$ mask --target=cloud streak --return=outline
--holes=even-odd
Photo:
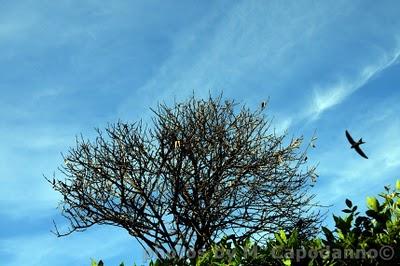
[[[385,70],[398,63],[400,56],[400,48],[398,47],[389,55],[383,54],[379,62],[363,67],[355,78],[345,78],[343,77],[333,84],[324,86],[317,86],[314,90],[314,96],[311,108],[307,113],[306,116],[311,117],[312,120],[316,120],[326,111],[344,101],[348,97],[367,84],[371,80]]]
[[[272,101],[280,101],[284,94],[278,91],[286,91],[290,81],[308,60],[306,53],[298,58],[297,62],[293,63],[293,57],[297,49],[311,50],[308,44],[318,37],[318,33],[324,29],[322,25],[331,20],[331,16],[324,16],[323,12],[330,9],[326,6],[316,6],[309,2],[309,8],[293,4],[283,11],[277,1],[272,1],[267,4],[259,4],[245,1],[228,7],[222,16],[218,11],[213,11],[187,30],[180,33],[173,43],[173,47],[169,56],[153,76],[128,99],[122,103],[119,109],[120,116],[128,116],[138,110],[145,111],[148,106],[153,106],[160,100],[183,99],[195,89],[197,96],[207,96],[209,89],[214,93],[218,93],[223,90],[225,96],[238,98],[250,105],[258,105],[261,97],[271,96]],[[335,17],[336,8],[332,8],[332,17]],[[141,101],[137,103],[139,96]],[[132,108],[136,105],[141,107]]]
[[[2,53],[0,60],[0,102],[2,106],[0,113],[0,181],[0,208],[7,221],[12,221],[6,231],[18,230],[18,226],[27,226],[24,221],[31,218],[46,227],[45,221],[60,214],[55,208],[59,197],[44,180],[42,174],[50,175],[61,162],[60,151],[66,151],[67,146],[74,145],[74,135],[83,132],[84,137],[93,137],[93,127],[101,127],[120,118],[129,121],[149,117],[148,107],[154,107],[160,101],[170,102],[183,100],[195,90],[196,97],[207,97],[210,90],[213,96],[224,90],[224,96],[240,101],[252,109],[258,108],[260,102],[270,96],[270,107],[267,114],[274,118],[273,123],[279,134],[290,127],[290,132],[305,128],[304,124],[317,128],[318,141],[311,157],[320,159],[320,179],[316,187],[327,202],[340,204],[343,197],[369,192],[387,181],[382,176],[391,176],[400,166],[399,120],[394,119],[398,113],[399,93],[374,87],[373,80],[387,81],[389,73],[399,61],[400,47],[393,49],[393,36],[399,36],[400,22],[394,8],[370,6],[367,13],[361,1],[318,1],[292,2],[284,6],[278,1],[257,2],[253,1],[219,1],[217,5],[204,2],[177,7],[167,4],[133,4],[85,2],[77,9],[69,3],[57,4],[49,2],[23,4],[7,3],[0,11],[0,46]],[[8,265],[20,265],[28,261],[33,265],[81,265],[106,254],[112,257],[118,249],[128,257],[139,248],[128,246],[129,241],[110,231],[91,230],[61,240],[43,232],[33,225],[23,232],[0,240],[0,262],[9,257]],[[364,137],[367,142],[366,147],[370,160],[362,161],[349,150],[342,128],[352,124],[351,134]],[[396,77],[390,77],[391,85],[398,86]],[[378,136],[391,141],[380,144]],[[380,97],[381,104],[376,106],[374,97]],[[385,101],[391,96],[394,101]]]

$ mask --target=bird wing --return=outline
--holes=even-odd
[[[350,143],[350,144],[354,145],[352,144],[355,144],[355,142],[347,130],[346,130],[345,134],[346,132],[346,136],[348,140]]]
[[[358,145],[357,147],[356,145],[355,150],[356,150],[358,154],[367,159],[369,158],[365,155],[365,154]]]

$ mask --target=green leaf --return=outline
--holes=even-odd
[[[350,225],[348,223],[347,218],[348,218],[347,216],[346,220],[343,219],[339,217],[336,221],[336,227],[345,233],[349,230]]]
[[[396,183],[396,190],[400,190],[400,180],[397,180]]]
[[[347,209],[343,209],[342,212],[347,213],[352,213],[352,210]]]
[[[104,266],[104,264],[102,260],[99,261],[97,266]]]
[[[376,218],[377,216],[377,212],[376,212],[373,210],[367,210],[366,213],[369,217]]]
[[[91,259],[91,266],[97,266],[97,262],[95,260]]]
[[[291,260],[289,257],[287,260],[286,258],[283,262],[283,264],[287,266],[291,266]]]
[[[335,222],[336,225],[338,222],[339,217],[334,215],[333,214],[333,218]]]
[[[325,235],[327,240],[331,242],[332,241],[334,240],[334,236],[332,232],[327,228],[323,226],[321,228]]]
[[[367,197],[367,205],[370,210],[375,210],[373,211],[377,212],[379,211],[378,207],[379,209],[379,204],[378,200],[374,197]]]
[[[339,239],[344,240],[345,238],[345,237],[341,230],[339,229],[337,232],[337,234],[339,238]]]
[[[350,208],[352,207],[352,202],[348,199],[346,199],[345,202],[349,209]]]
[[[277,240],[279,244],[284,245],[287,243],[287,240],[285,232],[282,229],[278,232],[280,233],[276,233],[274,234],[276,239]]]
[[[290,236],[288,240],[288,244],[291,246],[296,246],[298,241],[298,234],[297,229],[295,229]]]
[[[355,220],[355,224],[358,225],[359,225],[367,219],[364,217],[357,217]]]
[[[287,241],[286,235],[284,230],[280,230],[280,237],[284,242],[288,242]]]

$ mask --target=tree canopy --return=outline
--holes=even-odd
[[[55,224],[54,234],[64,236],[76,231],[82,231],[96,224],[107,224],[124,228],[144,246],[157,254],[174,254],[181,256],[191,249],[198,250],[210,247],[211,243],[225,235],[233,234],[240,239],[251,237],[261,241],[281,228],[288,230],[297,227],[302,235],[314,235],[321,220],[320,212],[312,208],[318,206],[313,201],[314,196],[309,190],[316,177],[315,166],[308,166],[306,153],[312,142],[302,147],[303,137],[288,139],[286,132],[279,135],[271,128],[272,122],[265,114],[265,103],[254,111],[231,100],[223,100],[221,96],[200,101],[193,96],[186,101],[169,106],[160,103],[153,111],[154,115],[151,126],[140,121],[135,123],[118,122],[110,125],[104,130],[97,129],[97,138],[92,141],[80,137],[76,139],[76,144],[63,157],[65,164],[59,168],[64,178],[47,179],[64,198],[59,207],[71,225],[66,232],[60,232]]]

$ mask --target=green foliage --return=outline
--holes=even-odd
[[[102,260],[101,260],[98,262],[96,262],[96,261],[92,259],[91,262],[91,266],[104,266],[104,264]]]
[[[368,209],[363,217],[357,211],[358,207],[349,199],[345,200],[346,208],[341,211],[345,214],[341,217],[334,215],[335,229],[331,230],[325,227],[321,227],[323,237],[308,240],[301,239],[296,229],[289,233],[281,230],[275,233],[273,238],[265,246],[261,247],[247,239],[240,242],[236,240],[234,235],[224,237],[221,241],[212,245],[210,249],[195,258],[185,260],[179,258],[151,261],[149,266],[189,265],[198,266],[206,266],[211,265],[220,266],[224,265],[235,266],[243,265],[252,266],[275,265],[391,265],[400,262],[400,180],[397,180],[393,191],[389,186],[385,186],[385,191],[379,195],[381,201],[375,197],[366,197],[366,204]],[[391,261],[368,251],[375,250],[380,252],[382,248],[390,248],[389,253],[393,255]],[[94,261],[92,259],[92,266],[102,266]],[[319,256],[305,256],[316,252]],[[363,250],[368,253],[356,253]],[[362,256],[357,259],[353,256]],[[124,266],[122,262],[120,266]]]
[[[335,223],[335,229],[332,233],[328,228],[322,228],[325,238],[323,241],[324,246],[340,250],[344,252],[345,249],[350,250],[362,250],[369,251],[373,249],[378,251],[385,246],[391,246],[394,256],[392,262],[400,261],[400,203],[400,180],[397,180],[395,188],[392,192],[389,187],[385,186],[385,192],[378,195],[384,200],[381,202],[375,197],[367,197],[366,202],[368,209],[365,216],[361,216],[357,210],[357,206],[353,206],[352,202],[347,199],[346,204],[348,208],[341,210],[346,214],[342,217],[333,216]],[[382,264],[388,262],[378,256],[375,258],[367,254],[365,259],[356,261],[349,259],[332,259],[338,265],[347,265],[352,262],[371,264]]]
[[[91,262],[91,266],[104,266],[104,264],[102,260],[101,260],[98,262],[96,262],[96,261],[92,259]],[[125,265],[122,261],[119,266],[125,266]],[[132,265],[135,266],[136,266],[136,264]]]

